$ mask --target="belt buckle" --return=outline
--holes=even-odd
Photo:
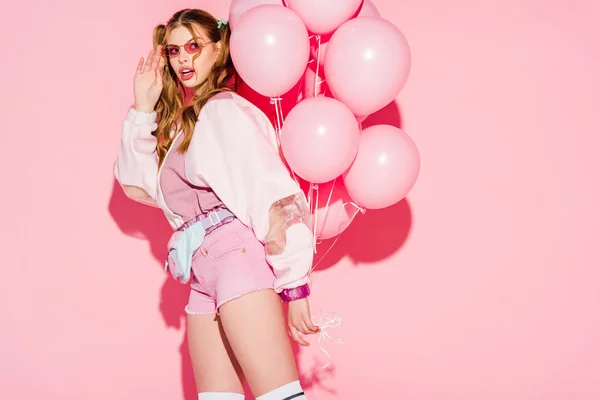
[[[212,226],[216,225],[221,222],[221,219],[216,211],[213,211],[208,214],[208,218],[212,224]]]

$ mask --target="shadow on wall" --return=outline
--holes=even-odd
[[[127,198],[116,179],[113,185],[113,190],[108,209],[110,214],[123,233],[147,241],[153,256],[157,261],[156,267],[163,269],[168,241],[172,231],[163,213],[160,209],[143,205]],[[185,329],[184,338],[180,347],[182,379],[182,386],[185,400],[197,400],[197,395],[191,362],[187,348],[187,328],[185,322],[185,313],[184,309],[187,303],[190,289],[188,285],[183,285],[171,278],[170,274],[165,271],[165,279],[161,289],[160,302],[158,307],[166,327],[178,329]]]
[[[392,255],[402,246],[408,235],[411,224],[411,214],[409,204],[405,199],[393,206],[380,210],[369,210],[363,215],[359,214],[327,254],[324,255],[336,238],[325,241],[319,245],[316,261],[323,257],[316,271],[327,269],[337,264],[343,257],[348,256],[354,261],[360,263],[376,262]],[[116,179],[108,207],[110,214],[123,233],[147,241],[153,256],[157,261],[157,268],[163,269],[166,252],[166,247],[172,231],[163,213],[160,209],[139,204],[126,197]],[[158,307],[167,328],[186,329],[184,309],[189,295],[189,286],[180,284],[165,272],[165,280],[161,289],[160,303]],[[326,387],[325,382],[335,374],[335,369],[322,370],[321,366],[316,364],[311,366],[300,365],[301,381],[305,389],[316,387],[334,393],[333,389]],[[192,367],[187,348],[187,331],[180,347],[182,378],[182,386],[185,400],[193,400],[197,398]],[[369,117],[363,123],[363,128],[378,124],[388,124],[401,128],[401,117],[397,103],[393,102]],[[241,89],[241,94],[256,104],[274,121],[275,112],[269,98],[260,95],[246,86]],[[303,89],[303,85],[299,84],[282,98],[282,106],[285,116],[295,104]],[[297,358],[302,349],[293,342],[294,352]],[[247,399],[253,399],[248,390]]]
[[[406,240],[410,230],[412,218],[409,203],[405,199],[390,207],[379,210],[369,210],[363,215],[359,214],[346,230],[341,234],[335,243],[336,238],[326,240],[318,245],[315,260],[321,263],[315,268],[315,272],[335,266],[343,257],[347,256],[356,263],[375,263],[392,255],[398,251]]]

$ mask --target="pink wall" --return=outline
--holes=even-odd
[[[400,124],[415,140],[422,154],[422,175],[408,198],[397,206],[360,217],[345,234],[314,277],[313,311],[335,311],[343,317],[343,346],[327,345],[336,366],[330,374],[318,370],[323,358],[316,345],[297,354],[311,399],[502,400],[591,400],[600,398],[600,255],[596,241],[600,225],[597,152],[600,96],[599,2],[591,0],[551,1],[515,0],[402,1],[375,0],[380,12],[405,32],[413,51],[413,71],[398,101],[370,121]],[[152,27],[183,6],[203,7],[225,17],[229,1],[57,1],[2,4],[2,136],[3,222],[0,229],[4,273],[0,283],[0,399],[162,399],[195,398],[188,360],[181,357],[185,290],[163,274],[162,261],[169,230],[160,213],[126,200],[110,175],[118,144],[121,121],[132,98],[132,78],[137,59],[148,51]]]

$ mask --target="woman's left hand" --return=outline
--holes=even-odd
[[[320,332],[320,328],[314,325],[311,319],[308,298],[303,298],[301,299],[295,300],[288,302],[288,326],[292,337],[299,345],[306,346],[311,345],[303,339],[300,334],[315,334]]]

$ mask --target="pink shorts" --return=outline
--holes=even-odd
[[[206,236],[203,243],[195,253],[192,259],[192,278],[190,298],[185,313],[192,315],[201,315],[218,313],[219,307],[226,302],[237,298],[254,291],[273,288],[275,277],[271,268],[266,261],[264,245],[258,240],[251,229],[243,224],[238,219],[234,220],[221,226]]]

